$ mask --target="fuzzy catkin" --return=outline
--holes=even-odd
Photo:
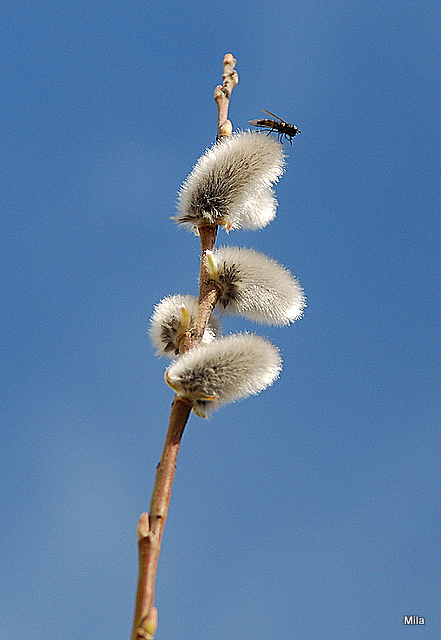
[[[242,315],[254,321],[274,325],[286,325],[302,316],[306,302],[303,290],[298,281],[288,270],[276,261],[252,249],[233,247],[222,247],[210,253],[217,272],[214,276],[222,292],[218,304],[218,311],[235,315]]]
[[[179,355],[180,347],[179,343],[187,329],[194,325],[198,312],[198,302],[197,298],[191,295],[172,295],[163,299],[155,306],[153,314],[150,320],[150,336],[156,350],[156,354],[160,356],[166,356],[173,358]],[[216,317],[212,315],[205,330],[202,341],[203,344],[210,342],[220,333],[220,324]],[[185,307],[188,317],[185,325],[183,321],[182,307]]]
[[[278,349],[267,340],[257,335],[244,333],[227,336],[191,350],[183,355],[167,369],[165,376],[167,382],[179,396],[185,397],[193,403],[193,412],[200,417],[208,417],[210,412],[225,404],[260,392],[275,381],[281,371],[281,359]]]
[[[181,187],[178,200],[178,214],[174,220],[193,229],[205,224],[225,225],[226,229],[250,228],[255,229],[261,228],[275,217],[276,203],[271,187],[283,173],[284,167],[283,147],[276,139],[260,133],[247,131],[237,133],[214,144],[199,160]]]
[[[275,197],[274,192],[271,188],[267,188],[248,198],[242,207],[240,215],[232,215],[225,227],[226,232],[240,228],[252,230],[257,230],[263,228],[275,218],[277,207],[277,201]]]

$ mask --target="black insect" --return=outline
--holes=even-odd
[[[260,119],[249,121],[252,126],[261,127],[268,130],[270,132],[277,132],[279,141],[284,137],[286,139],[292,144],[292,140],[295,135],[301,133],[297,126],[291,124],[284,121],[279,117],[264,109],[263,110],[264,112],[276,119],[277,120],[264,119]]]

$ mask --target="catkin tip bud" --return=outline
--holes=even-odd
[[[247,131],[237,133],[216,143],[200,158],[180,190],[178,201],[178,214],[174,220],[193,229],[205,224],[223,225],[227,230],[243,228],[255,229],[262,228],[275,217],[276,203],[271,187],[282,175],[284,168],[283,147],[276,139],[260,133]]]
[[[166,370],[165,377],[166,381],[180,397],[184,397],[193,403],[193,412],[200,417],[208,417],[211,411],[225,404],[260,392],[275,381],[281,371],[281,359],[278,349],[267,340],[257,335],[244,333],[224,337],[185,353]]]
[[[171,358],[178,356],[180,351],[185,334],[195,323],[198,312],[198,302],[197,298],[191,295],[175,295],[166,297],[155,306],[153,314],[150,320],[151,322],[149,333],[158,356],[167,356]],[[205,331],[202,342],[204,344],[214,340],[216,336],[220,333],[220,324],[216,317],[212,315]]]

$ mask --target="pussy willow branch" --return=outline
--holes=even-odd
[[[139,570],[134,619],[131,640],[153,640],[157,625],[157,610],[154,606],[154,598],[156,574],[163,532],[168,512],[180,443],[192,406],[186,399],[175,396],[171,410],[168,429],[161,459],[158,465],[150,507],[150,515],[142,512],[138,524]],[[199,230],[201,250],[199,310],[195,326],[188,331],[184,343],[184,352],[198,346],[202,339],[207,323],[219,296],[218,289],[209,276],[206,251],[214,249],[218,225],[203,225]],[[226,54],[223,63],[224,67],[223,84],[215,88],[215,98],[218,108],[218,131],[217,138],[228,137],[232,132],[232,126],[228,118],[229,101],[231,93],[238,81],[238,76],[234,68],[236,61],[231,54]]]
[[[217,85],[214,91],[214,98],[217,104],[218,110],[218,127],[217,140],[231,136],[232,132],[232,124],[228,118],[229,102],[232,91],[239,81],[238,75],[235,70],[236,60],[232,54],[228,53],[224,56],[223,63],[223,85]]]
[[[213,250],[215,245],[217,232],[217,225],[203,225],[198,228],[200,238],[201,250],[200,276],[199,278],[200,286],[198,315],[194,326],[186,333],[184,350],[186,351],[200,344],[206,327],[211,314],[218,300],[220,293],[216,284],[211,280],[206,257],[206,252]]]
[[[163,532],[167,516],[171,493],[171,489],[175,473],[177,456],[183,432],[191,410],[191,404],[181,398],[175,397],[171,410],[169,424],[161,460],[157,469],[155,483],[150,506],[150,515],[142,513],[138,525],[139,572],[132,639],[152,640],[156,631],[157,619],[157,611],[153,606],[156,574]]]

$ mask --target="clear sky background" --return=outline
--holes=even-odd
[[[273,387],[256,397],[224,407],[206,422],[192,415],[183,440],[158,574],[159,640],[366,640],[437,639],[441,638],[440,465],[440,258],[439,195],[441,19],[439,2],[423,0],[163,1],[4,1],[0,39],[2,65],[1,344],[2,391],[0,640],[102,640],[129,638],[137,570],[136,523],[140,512],[147,509],[173,395],[162,379],[167,362],[155,358],[147,333],[152,308],[165,294],[197,292],[198,239],[172,222],[178,188],[216,133],[216,107],[211,94],[221,79],[223,54],[233,52],[241,81],[233,93],[230,114],[235,128],[244,128],[266,108],[302,129],[288,153],[287,172],[277,186],[278,218],[261,232],[220,232],[220,243],[252,247],[283,263],[300,279],[309,300],[304,318],[288,328],[271,328],[240,320],[224,321],[224,331],[250,330],[270,338],[282,351],[285,371]],[[425,616],[426,625],[417,629],[403,626],[403,615]]]

